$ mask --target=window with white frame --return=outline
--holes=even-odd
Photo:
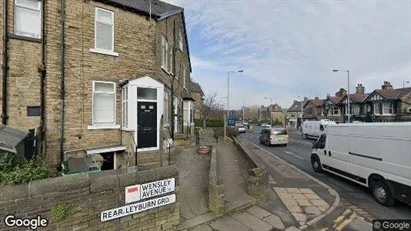
[[[162,52],[161,50],[162,54],[162,60],[161,67],[165,70],[167,70],[168,64],[168,43],[165,37],[164,36],[163,34],[162,37]]]
[[[173,54],[173,44],[170,44],[169,49],[169,66],[168,70],[170,74],[173,74],[174,70],[173,72],[173,63],[174,59]]]
[[[381,113],[381,109],[380,111],[381,107],[381,104],[379,103],[374,103],[374,114],[376,115],[380,115]]]
[[[179,48],[182,52],[183,50],[183,36],[181,31],[180,30],[179,37]]]
[[[128,128],[128,87],[126,86],[127,87],[123,87],[122,92],[122,127],[124,128]]]
[[[187,89],[186,86],[186,69],[187,68],[183,67],[183,88]]]
[[[115,91],[116,87],[115,83],[111,82],[106,82],[94,81],[93,84],[93,125],[115,125],[116,104],[116,100]]]
[[[391,103],[383,103],[383,114],[392,114],[394,113],[393,108],[393,104]]]
[[[174,116],[173,114],[174,122],[174,132],[177,132],[178,130],[178,117],[176,116],[178,113],[178,103],[179,105],[178,99],[175,95],[173,101],[174,112],[173,110]]]
[[[335,115],[339,115],[339,108],[336,106],[332,106],[332,114]]]
[[[359,105],[353,104],[355,105],[351,105],[352,113],[354,115],[359,115],[360,113],[360,109]]]
[[[98,50],[114,52],[114,12],[99,8],[95,8],[95,49]]]
[[[15,14],[14,33],[17,35],[23,36],[40,39],[41,37],[41,22],[42,18],[41,11],[41,0],[15,0]]]
[[[189,126],[189,124],[187,124],[191,121],[189,121],[190,113],[190,102],[188,101],[184,101],[183,104],[183,111],[184,109],[183,114],[184,126]]]
[[[163,120],[163,124],[165,125],[169,125],[169,103],[170,105],[169,97],[170,99],[169,93],[168,91],[164,91],[164,105]]]

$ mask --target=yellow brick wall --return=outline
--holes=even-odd
[[[8,123],[9,126],[18,127],[27,131],[28,129],[37,128],[40,126],[40,117],[27,117],[27,106],[40,106],[40,75],[36,68],[41,62],[41,43],[31,42],[13,39],[9,39],[9,61],[8,84],[7,88],[8,94],[8,114],[9,118]],[[9,34],[14,34],[14,0],[8,0],[8,30]],[[3,38],[3,0],[0,4],[0,16],[1,38]],[[0,90],[0,108],[3,100],[2,90]],[[3,56],[0,54],[0,63],[3,64]],[[0,49],[3,50],[3,39],[0,44]],[[0,78],[0,87],[3,86],[2,78]]]
[[[66,0],[65,41],[66,46],[65,65],[65,85],[66,91],[65,100],[65,135],[64,150],[87,149],[121,144],[121,129],[89,130],[87,126],[92,125],[92,80],[112,81],[117,83],[116,104],[116,124],[121,125],[121,92],[117,82],[136,77],[150,76],[170,88],[172,78],[161,69],[161,33],[165,33],[171,40],[172,31],[170,26],[176,20],[178,28],[183,29],[182,18],[180,14],[158,22],[145,16],[130,12],[94,1],[72,0]],[[12,39],[10,43],[9,100],[9,125],[27,129],[40,126],[40,117],[26,117],[27,106],[40,106],[40,77],[37,68],[41,61],[41,43],[17,40]],[[46,134],[46,156],[51,164],[57,164],[60,160],[61,120],[62,99],[61,80],[61,1],[47,1],[45,17],[46,23],[46,52],[47,74],[45,86],[46,98],[45,118]],[[118,53],[118,57],[94,53],[90,52],[90,48],[94,48],[95,7],[100,7],[114,12],[114,51]],[[182,63],[186,66],[188,82],[190,78],[190,71],[186,46],[183,52],[176,52],[176,63]],[[13,18],[14,0],[9,0],[9,32],[13,31]],[[175,93],[181,100],[182,86],[182,74]],[[179,64],[173,73],[181,75]],[[4,23],[0,19],[0,26]]]

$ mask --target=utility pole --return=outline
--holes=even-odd
[[[243,103],[243,109],[242,118],[244,123],[245,118],[243,117],[245,116],[244,111],[245,107],[244,109],[244,100]]]

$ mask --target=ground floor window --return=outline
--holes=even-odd
[[[104,158],[101,168],[102,171],[106,170],[110,170],[115,169],[115,154],[114,152],[110,152],[108,153],[103,153],[99,154]]]

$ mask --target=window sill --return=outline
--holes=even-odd
[[[112,56],[118,57],[120,55],[117,53],[112,51],[99,49],[90,48],[90,52],[95,53],[107,55]]]
[[[374,116],[396,116],[396,114],[374,114]]]
[[[161,67],[164,72],[169,75],[174,75],[172,73],[168,71],[163,67]]]
[[[88,129],[91,130],[108,129],[119,129],[122,127],[119,125],[92,125],[88,126]]]
[[[129,132],[133,132],[136,130],[129,128],[123,128],[120,130]]]
[[[13,39],[26,41],[30,42],[41,43],[42,41],[42,39],[40,38],[36,38],[28,36],[21,35],[15,34],[11,34],[10,33],[9,38]]]

